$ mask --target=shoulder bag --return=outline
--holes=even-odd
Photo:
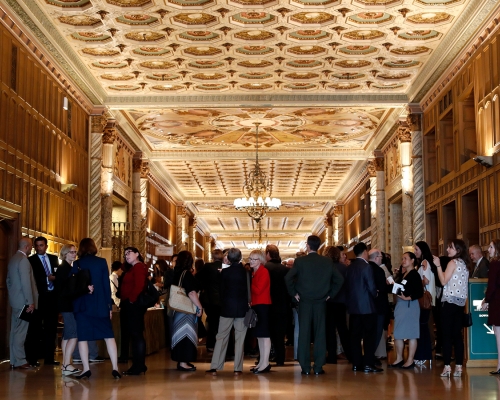
[[[185,270],[181,275],[178,286],[172,284],[170,288],[169,298],[168,303],[168,307],[172,310],[188,314],[196,314],[196,307],[186,293],[185,289],[182,286],[182,281],[186,272]]]
[[[160,296],[160,294],[150,279],[146,278],[145,289],[139,295],[137,299],[137,304],[143,307],[149,308],[157,304]]]
[[[428,310],[432,308],[432,296],[430,292],[425,289],[425,285],[424,288],[423,296],[418,299],[419,305],[421,309],[425,309]]]
[[[74,298],[77,298],[84,295],[89,293],[88,286],[92,284],[91,279],[90,271],[87,269],[81,269],[79,265],[79,261],[75,261],[76,266],[78,271],[69,277],[63,290],[63,296]]]
[[[247,277],[247,286],[248,300],[249,308],[245,315],[244,320],[244,325],[249,328],[252,328],[256,326],[258,320],[257,315],[254,309],[250,307],[251,299],[251,295],[250,284],[249,275],[250,274],[246,273]]]

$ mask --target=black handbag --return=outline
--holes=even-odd
[[[160,296],[160,294],[150,279],[146,279],[146,283],[145,288],[139,295],[136,302],[140,306],[148,308],[152,307],[157,304]]]
[[[464,313],[462,319],[462,326],[465,328],[467,328],[473,325],[472,314],[470,313]]]
[[[255,310],[250,307],[246,313],[244,319],[244,325],[249,328],[252,328],[256,326],[258,319],[257,315],[255,311]],[[249,276],[247,272],[247,282],[248,302],[250,306],[251,300],[251,296],[250,285]]]
[[[63,291],[63,296],[73,298],[77,298],[89,293],[88,286],[92,284],[91,279],[90,270],[86,269],[81,269],[77,260],[75,263],[78,271],[69,277]]]

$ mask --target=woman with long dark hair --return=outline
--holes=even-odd
[[[144,318],[147,308],[137,302],[138,297],[144,290],[146,286],[148,277],[148,268],[145,264],[142,256],[137,248],[133,247],[126,247],[124,252],[126,263],[131,266],[123,276],[121,283],[120,292],[121,298],[120,305],[121,309],[120,312],[121,324],[124,324],[124,328],[128,333],[127,338],[130,338],[132,344],[133,360],[132,365],[128,370],[123,373],[126,375],[139,375],[147,371],[147,366],[145,365],[146,347],[146,343],[144,337]],[[120,358],[124,358],[123,353]],[[128,348],[128,339],[126,345]]]
[[[104,258],[97,257],[97,248],[92,238],[86,238],[81,240],[78,251],[78,255],[79,259],[73,263],[72,273],[78,273],[78,269],[85,270],[89,270],[93,289],[89,293],[75,299],[73,303],[75,320],[77,325],[78,346],[83,366],[83,370],[82,374],[74,376],[78,379],[85,378],[90,378],[91,372],[89,367],[88,350],[88,341],[100,340],[104,338],[107,349],[113,367],[112,376],[117,379],[121,378],[118,368],[117,361],[117,349],[111,323],[113,302],[111,296],[107,262]]]
[[[397,357],[394,363],[387,367],[409,369],[415,367],[414,356],[419,336],[419,323],[420,307],[417,299],[423,296],[423,288],[420,277],[415,268],[417,260],[416,255],[411,252],[405,252],[402,258],[402,270],[395,282],[403,286],[402,291],[397,293],[397,301],[394,316],[394,335]],[[409,343],[408,357],[405,363],[403,358],[404,342],[407,338]]]
[[[173,284],[183,288],[188,296],[197,308],[196,314],[191,314],[175,311],[172,320],[171,357],[173,361],[177,361],[177,370],[190,372],[196,371],[196,367],[192,364],[197,358],[198,334],[197,321],[202,315],[203,310],[197,294],[198,289],[196,280],[192,273],[194,260],[192,255],[188,250],[179,252],[174,270]]]
[[[452,348],[454,348],[455,360],[455,370],[452,376],[460,377],[462,373],[462,367],[464,355],[464,344],[462,335],[464,306],[468,295],[468,281],[469,273],[467,266],[469,259],[466,244],[462,240],[456,239],[449,242],[447,249],[448,256],[452,258],[446,268],[446,272],[443,272],[440,259],[434,255],[433,260],[437,268],[439,279],[443,286],[442,307],[443,352],[443,357],[445,365],[441,377],[448,377],[452,374],[450,365],[452,352]]]
[[[417,241],[414,246],[415,254],[420,264],[418,269],[424,288],[432,295],[432,306],[435,306],[436,291],[435,286],[435,277],[434,273],[438,271],[432,259],[432,254],[428,244],[424,241]],[[432,360],[432,346],[430,333],[429,320],[432,308],[430,309],[420,309],[420,336],[417,342],[417,349],[415,353],[415,363],[418,365],[424,365],[427,360]]]

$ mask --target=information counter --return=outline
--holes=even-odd
[[[492,326],[488,326],[487,322],[488,316],[488,311],[481,311],[481,304],[485,294],[488,280],[486,279],[469,279],[469,294],[467,303],[469,312],[472,314],[473,325],[466,329],[466,343],[467,367],[497,367],[497,350],[496,341]]]
[[[152,308],[147,310],[145,317],[145,328],[144,335],[146,343],[146,356],[165,348],[166,344],[165,335],[165,309],[154,309]],[[121,335],[120,334],[120,311],[113,311],[112,326],[118,350],[118,355],[120,356]],[[99,341],[99,355],[106,358],[109,358],[104,341]],[[130,355],[132,354],[132,350],[130,350]]]

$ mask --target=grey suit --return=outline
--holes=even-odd
[[[8,266],[8,272],[6,282],[9,295],[9,302],[12,308],[10,339],[10,364],[16,367],[27,363],[24,347],[25,340],[29,324],[28,322],[20,319],[18,317],[25,305],[35,304],[36,309],[38,306],[38,294],[31,266],[25,254],[19,251],[10,259]]]
[[[480,261],[474,268],[471,278],[488,278],[489,265],[489,261],[485,258],[483,257]]]

